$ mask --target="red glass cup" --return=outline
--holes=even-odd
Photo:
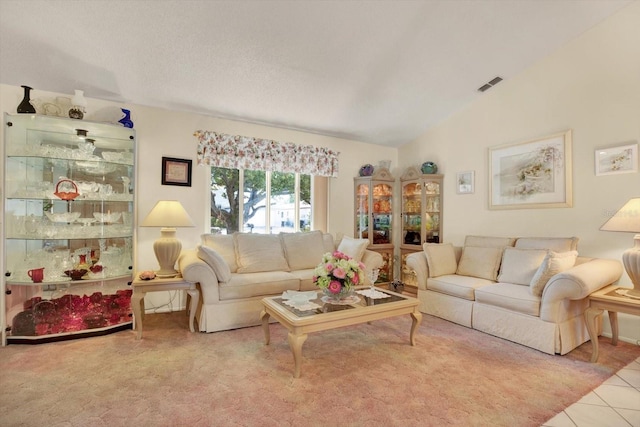
[[[43,281],[44,275],[44,267],[42,268],[32,269],[27,272],[28,276],[31,278],[34,283],[39,283]]]

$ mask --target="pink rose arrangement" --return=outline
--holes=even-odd
[[[313,283],[320,288],[328,295],[339,298],[351,294],[354,287],[361,284],[361,280],[364,276],[364,264],[355,260],[347,255],[339,251],[335,251],[332,253],[325,253],[320,264],[314,269]]]

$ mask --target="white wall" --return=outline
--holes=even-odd
[[[434,160],[445,177],[444,194],[444,240],[460,245],[467,234],[518,236],[578,236],[580,255],[621,259],[622,252],[633,245],[633,234],[598,231],[605,220],[630,198],[640,196],[640,173],[596,177],[594,170],[594,149],[638,142],[640,138],[640,2],[635,2],[517,76],[504,76],[505,80],[478,98],[475,102],[399,150],[399,163],[402,168],[414,164],[414,158]],[[573,208],[550,209],[488,210],[488,147],[526,141],[565,130],[573,129]],[[467,170],[476,170],[475,194],[458,196],[455,191],[455,173]],[[620,315],[620,334],[634,341],[640,339],[640,318]],[[619,283],[631,286],[626,272]]]

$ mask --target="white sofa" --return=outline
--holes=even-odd
[[[512,238],[477,236],[466,236],[464,247],[455,247],[450,244],[425,244],[422,251],[407,256],[407,266],[413,269],[417,276],[419,307],[420,311],[551,354],[565,354],[589,340],[583,314],[588,306],[588,295],[618,280],[622,273],[621,263],[615,260],[580,257],[577,253],[577,238]]]
[[[244,233],[235,233],[230,235],[214,234],[204,234],[200,245],[196,248],[184,250],[177,261],[184,280],[197,283],[201,294],[200,305],[196,314],[200,332],[212,332],[256,325],[260,324],[261,298],[280,295],[287,290],[307,291],[317,289],[312,280],[314,268],[321,262],[323,254],[337,249],[365,264],[365,273],[369,270],[379,268],[384,264],[381,254],[366,249],[368,240],[345,237],[336,246],[332,235],[316,231],[302,233],[282,233],[275,235]],[[364,284],[370,283],[366,276]]]

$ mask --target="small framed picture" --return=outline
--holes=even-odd
[[[474,193],[474,171],[465,171],[459,172],[457,174],[456,190],[457,194],[470,194]]]
[[[595,170],[596,176],[609,175],[628,173],[634,173],[638,171],[638,143],[634,144],[598,149],[595,150]]]
[[[188,159],[182,159],[166,157],[162,157],[162,185],[191,186],[192,160]]]

